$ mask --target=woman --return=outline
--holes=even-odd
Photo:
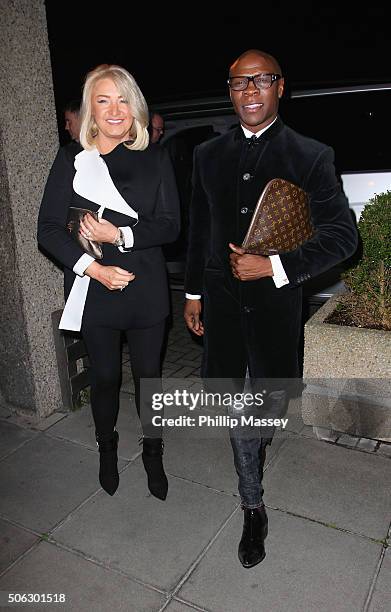
[[[134,78],[123,68],[115,65],[100,65],[87,75],[84,87],[81,114],[80,151],[75,155],[75,148],[64,147],[59,150],[46,185],[38,220],[38,240],[41,246],[64,265],[66,303],[59,328],[70,330],[80,330],[89,354],[91,382],[91,404],[100,456],[99,478],[102,487],[112,496],[119,485],[117,462],[118,433],[115,429],[118,414],[121,367],[121,332],[126,333],[136,393],[136,405],[143,429],[143,462],[148,478],[148,486],[152,494],[161,499],[166,499],[168,485],[162,462],[163,446],[161,434],[150,422],[150,402],[142,411],[140,404],[140,378],[159,379],[161,367],[160,361],[166,317],[169,311],[167,276],[161,245],[175,240],[179,231],[179,212],[177,190],[170,161],[164,149],[153,145],[148,147],[148,109],[144,98]],[[70,206],[89,209],[98,213],[98,221],[86,213],[79,225],[82,237],[102,243],[103,259],[97,260],[85,252],[67,230],[67,220]]]

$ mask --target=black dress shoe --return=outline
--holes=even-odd
[[[100,461],[99,480],[102,487],[106,492],[112,496],[117,490],[119,483],[119,477],[117,463],[118,461],[117,452],[119,436],[117,431],[114,431],[112,437],[108,439],[101,439],[97,433],[96,438],[100,455]]]
[[[244,568],[250,568],[261,562],[265,557],[264,541],[268,532],[268,519],[264,506],[253,509],[243,508],[244,512],[244,521],[242,537],[239,544],[238,553],[239,559]]]
[[[149,492],[154,496],[163,501],[166,499],[168,488],[168,481],[164,471],[162,459],[164,444],[161,438],[149,438],[145,437],[142,439],[143,445],[142,460],[147,476]]]

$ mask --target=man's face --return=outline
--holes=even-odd
[[[159,115],[153,115],[152,119],[151,120],[151,142],[153,143],[157,143],[160,139],[162,136],[164,132],[164,122],[163,118]]]
[[[74,112],[70,111],[65,111],[64,115],[65,125],[65,130],[69,132],[71,139],[78,141],[80,134],[80,117],[79,113]]]
[[[284,83],[283,79],[274,82],[269,89],[262,90],[256,87],[252,81],[249,82],[248,86],[245,90],[239,91],[230,90],[230,96],[235,111],[244,127],[255,133],[270,124],[278,114],[279,98],[283,95]],[[272,59],[253,53],[248,53],[234,63],[231,67],[229,76],[252,76],[264,73],[280,73],[279,68]]]

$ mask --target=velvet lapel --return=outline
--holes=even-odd
[[[253,170],[254,178],[252,182],[252,186],[254,190],[254,197],[257,199],[268,181],[272,178],[279,178],[274,176],[274,171],[270,163],[270,154],[268,157],[268,150],[274,140],[280,132],[283,127],[283,123],[278,116],[277,119],[273,125],[260,136],[260,140],[257,146],[258,155]],[[269,176],[271,172],[273,176]]]
[[[219,162],[221,166],[220,178],[224,186],[224,193],[236,193],[238,176],[238,172],[244,141],[243,142],[244,135],[241,127],[239,125],[238,128],[231,130],[227,135],[227,140],[222,148]]]
[[[220,142],[215,154],[215,167],[217,171],[213,172],[214,178],[214,183],[211,187],[212,191],[217,197],[220,206],[223,206],[228,219],[236,219],[237,198],[238,180],[241,156],[245,144],[243,131],[239,125],[238,128],[230,130],[225,136],[225,139]]]
[[[246,138],[240,125],[236,129],[232,129],[227,135],[227,139],[221,149],[220,163],[222,169],[219,173],[219,177],[223,184],[223,189],[224,193],[236,194],[236,202],[232,201],[231,204],[236,208],[239,195],[238,192],[241,176],[240,172],[245,155],[247,143]],[[270,143],[281,130],[283,126],[282,120],[278,117],[273,125],[261,135],[259,144],[257,146],[258,155],[254,170],[256,176],[263,174],[262,169],[262,160],[267,150]]]

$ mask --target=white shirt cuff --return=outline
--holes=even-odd
[[[76,263],[73,268],[73,272],[78,275],[78,276],[83,277],[85,271],[88,267],[95,259],[91,256],[86,253],[80,257]]]
[[[120,231],[121,230],[124,237],[125,242],[124,247],[125,249],[129,249],[133,247],[134,245],[134,235],[132,230],[130,226],[119,227]]]
[[[285,285],[289,283],[289,279],[288,279],[285,271],[281,262],[279,255],[273,255],[269,256],[271,263],[273,271],[273,280],[275,284],[276,288],[280,288]]]
[[[201,299],[201,295],[196,294],[192,294],[186,293],[185,295],[186,299],[197,300]]]

